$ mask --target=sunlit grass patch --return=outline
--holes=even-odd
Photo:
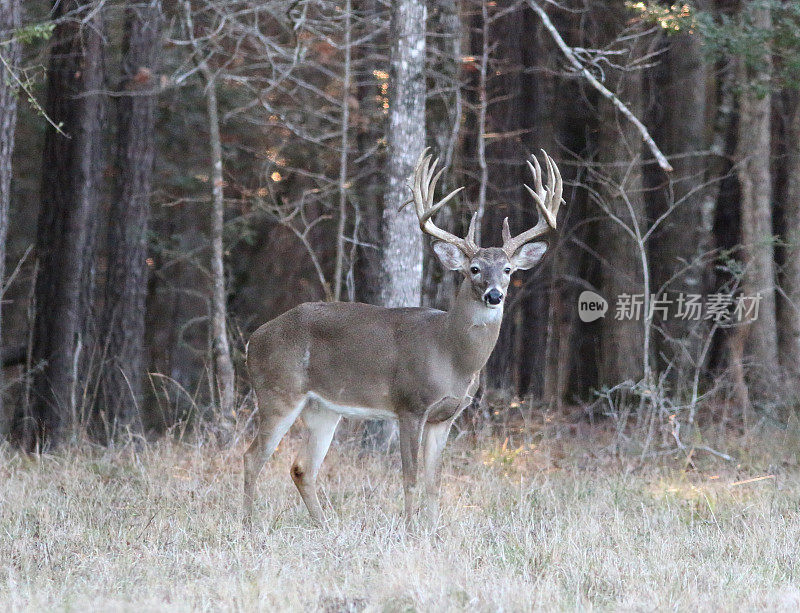
[[[256,527],[251,535],[241,528],[241,455],[245,442],[223,449],[204,443],[182,444],[167,441],[115,450],[81,446],[38,459],[0,450],[0,608],[22,610],[61,609],[271,609],[342,611],[515,610],[579,608],[729,610],[764,608],[793,610],[800,606],[800,476],[777,457],[771,472],[758,472],[771,462],[736,465],[706,458],[693,467],[681,461],[652,466],[586,459],[586,441],[457,440],[445,454],[441,523],[436,535],[404,528],[399,459],[394,455],[362,454],[353,444],[337,443],[332,449],[321,478],[330,526],[323,530],[313,526],[288,474],[297,441],[289,436],[259,479]]]

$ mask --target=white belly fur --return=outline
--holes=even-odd
[[[332,402],[314,392],[308,392],[306,397],[317,402],[323,407],[345,417],[357,419],[397,420],[396,414],[386,409],[378,409],[345,405],[340,405]]]

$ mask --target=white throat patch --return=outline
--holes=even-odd
[[[502,305],[496,308],[492,308],[485,306],[483,306],[476,310],[473,319],[473,326],[484,326],[498,322],[503,317],[503,310]]]

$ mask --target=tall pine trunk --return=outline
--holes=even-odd
[[[144,366],[144,338],[145,306],[148,278],[147,253],[150,201],[155,144],[156,95],[159,86],[158,77],[162,17],[160,0],[151,0],[147,3],[128,8],[125,30],[122,94],[118,104],[117,190],[110,207],[108,241],[108,261],[105,291],[103,334],[105,361],[99,405],[111,421],[128,424],[139,418]]]
[[[707,79],[707,66],[700,35],[693,33],[680,33],[669,37],[670,46],[666,56],[667,68],[665,98],[681,104],[664,104],[664,142],[667,154],[672,156],[671,201],[666,204],[672,208],[662,224],[653,253],[659,256],[653,260],[654,292],[667,282],[668,298],[675,300],[679,294],[704,294],[707,269],[701,256],[709,251],[714,211],[704,209],[705,191],[698,189],[705,177],[708,144],[706,135]],[[671,366],[672,379],[676,384],[676,390],[690,388],[697,362],[701,355],[709,328],[706,322],[673,316],[657,321],[666,337],[659,339],[660,353]]]
[[[356,45],[353,49],[352,60],[354,65],[359,67],[355,74],[368,75],[368,78],[355,78],[352,88],[359,103],[359,109],[351,121],[353,131],[352,146],[355,150],[354,157],[364,160],[360,166],[361,178],[354,183],[358,196],[357,204],[361,216],[358,238],[367,245],[358,249],[354,269],[355,297],[357,301],[377,305],[380,295],[381,259],[379,249],[373,246],[381,245],[382,199],[383,189],[380,168],[380,156],[373,154],[377,143],[383,138],[383,126],[378,122],[368,119],[381,116],[382,82],[376,75],[376,71],[385,67],[367,45]],[[353,4],[355,10],[359,12],[367,28],[378,30],[387,19],[379,9],[379,2],[375,0],[356,0]],[[386,43],[385,35],[376,39],[376,44]]]
[[[55,446],[61,441],[67,428],[77,418],[76,377],[87,319],[87,294],[85,289],[92,266],[92,230],[101,192],[102,134],[104,97],[103,56],[103,13],[91,2],[73,0],[56,3],[54,19],[60,20],[55,28],[48,72],[46,110],[50,118],[61,127],[63,134],[48,126],[44,144],[41,201],[36,244],[39,267],[35,294],[37,307],[33,337],[33,358],[37,369],[33,380],[32,425],[28,445]],[[76,10],[86,19],[62,18]]]
[[[785,256],[783,270],[783,286],[785,299],[780,310],[780,358],[782,367],[789,376],[790,383],[795,393],[800,387],[800,94],[796,91],[785,93],[786,105],[786,123],[784,140],[786,144],[786,180],[784,210],[784,225],[786,229],[785,244]]]
[[[525,326],[521,327],[522,345],[518,350],[527,363],[527,368],[517,365],[524,386],[521,392],[529,391],[540,396],[545,401],[559,406],[565,392],[565,385],[569,375],[567,364],[561,360],[568,345],[569,308],[561,281],[574,261],[572,254],[567,255],[562,239],[566,232],[563,226],[564,217],[562,213],[560,232],[553,239],[549,256],[536,273],[525,280],[535,288],[523,304]],[[539,153],[542,148],[559,163],[559,136],[562,114],[557,106],[560,96],[553,57],[557,51],[541,20],[531,11],[525,11],[525,26],[535,32],[536,43],[523,49],[523,62],[527,69],[536,71],[524,79],[523,102],[533,111],[524,115],[532,132],[527,146],[532,153]],[[522,226],[534,225],[537,213],[531,201],[526,199],[528,215]]]
[[[17,116],[17,89],[14,78],[5,65],[0,65],[0,287],[4,285],[5,275],[6,241],[7,242],[13,154]],[[18,0],[3,0],[0,4],[0,40],[11,41],[2,50],[5,61],[12,71],[17,71],[19,62],[20,44],[13,37],[20,22],[20,8]],[[0,368],[0,439],[8,434],[10,421],[5,411],[2,394],[3,384],[2,371]],[[2,314],[0,311],[0,350],[3,346],[2,339]]]
[[[737,155],[741,213],[741,239],[746,270],[742,282],[742,294],[747,297],[760,296],[758,317],[746,327],[745,355],[751,366],[751,390],[755,396],[763,396],[771,389],[778,366],[774,250],[772,222],[772,176],[770,170],[771,142],[771,57],[765,53],[758,70],[746,65],[744,58],[739,58],[738,75],[740,90]],[[744,8],[756,28],[768,30],[772,27],[771,10],[760,3],[751,3]]]
[[[599,234],[601,238],[598,250],[602,258],[602,292],[609,304],[609,312],[602,321],[601,343],[603,359],[600,365],[600,382],[607,385],[614,385],[627,380],[635,382],[643,379],[645,358],[645,309],[632,319],[616,320],[615,307],[620,297],[647,294],[642,256],[642,247],[611,215],[622,221],[631,231],[638,226],[641,236],[646,232],[646,218],[643,194],[642,158],[642,142],[640,134],[630,122],[623,118],[609,100],[602,98],[599,104],[599,122],[598,163],[606,181],[599,189],[609,214],[603,221]],[[643,104],[643,76],[640,70],[608,70],[610,89],[627,102],[634,115],[641,116]],[[609,16],[619,28],[623,22],[624,9],[620,6],[611,10]],[[633,46],[633,57],[641,53],[641,40]]]

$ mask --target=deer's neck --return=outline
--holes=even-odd
[[[497,341],[502,320],[503,308],[491,309],[474,296],[469,282],[465,279],[459,288],[455,301],[447,316],[447,330],[448,340],[454,349],[454,362],[462,369],[469,373],[477,372],[485,365]]]

